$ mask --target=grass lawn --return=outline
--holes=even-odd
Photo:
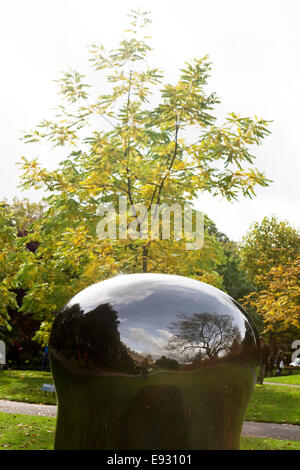
[[[283,440],[271,439],[251,437],[241,437],[241,450],[300,450],[300,441],[293,441]]]
[[[265,378],[265,382],[273,382],[287,384],[296,385],[300,385],[300,375],[299,373],[297,374],[289,375],[285,375],[278,377],[269,377]]]
[[[246,414],[246,421],[270,422],[275,423],[287,423],[300,425],[300,392],[299,388],[278,386],[274,385],[257,385],[250,400]]]
[[[41,387],[44,383],[53,384],[52,375],[50,372],[36,371],[8,370],[0,371],[0,399],[41,404],[56,404],[56,395],[48,392],[45,397],[45,392],[41,391]]]
[[[55,422],[55,418],[50,418],[33,416],[19,415],[0,413],[0,450],[53,450],[54,442]],[[241,437],[241,450],[300,450],[300,442],[292,441],[282,441],[274,439],[267,439],[248,437]]]
[[[300,389],[291,387],[283,387],[265,384],[256,386],[247,409],[246,420],[251,421],[282,423],[300,424]],[[0,399],[20,401],[31,403],[52,404],[56,404],[56,396],[48,393],[45,395],[40,389],[43,383],[53,383],[51,372],[10,370],[0,371]],[[284,383],[299,383],[300,379],[300,374],[285,376],[273,378]]]
[[[255,421],[279,423],[287,423],[300,425],[300,389],[295,387],[284,387],[265,384],[256,386],[250,401],[245,418],[248,421]],[[28,449],[32,450],[41,449],[52,449],[54,440],[55,418],[5,414],[0,414],[0,449]],[[38,371],[5,370],[0,372],[0,399],[22,401],[30,403],[51,404],[56,404],[56,396],[51,394],[46,395],[40,389],[43,383],[53,383],[51,373]],[[241,444],[241,450],[247,450],[300,449],[300,442],[284,441],[247,437],[242,437]],[[270,378],[266,380],[300,385],[300,374]]]
[[[38,416],[20,415],[0,413],[0,450],[53,450],[55,426],[56,418],[51,418]]]

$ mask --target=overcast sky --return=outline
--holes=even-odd
[[[176,80],[178,70],[186,61],[208,54],[213,65],[209,85],[221,99],[217,112],[220,116],[232,111],[244,116],[256,116],[273,121],[271,127],[272,135],[266,138],[264,144],[255,150],[256,166],[274,181],[269,188],[259,188],[255,199],[231,203],[205,195],[197,202],[197,208],[210,216],[221,230],[234,240],[240,240],[252,223],[272,214],[296,227],[300,227],[299,194],[299,115],[300,93],[299,81],[300,67],[300,31],[299,24],[300,4],[298,0],[243,0],[168,0],[111,0],[106,2],[98,0],[43,0],[12,0],[1,3],[0,30],[1,76],[0,96],[1,110],[0,198],[27,197],[37,202],[42,194],[36,191],[24,192],[18,189],[20,173],[16,165],[22,155],[29,157],[39,156],[44,165],[54,168],[60,159],[66,156],[68,151],[54,151],[48,146],[29,146],[20,141],[21,131],[31,129],[41,120],[52,116],[54,107],[58,104],[57,87],[54,81],[68,65],[89,76],[88,47],[92,42],[100,41],[109,47],[116,46],[127,23],[128,9],[138,7],[151,11],[152,23],[150,30],[155,51],[152,55],[154,65],[165,70],[168,81]]]

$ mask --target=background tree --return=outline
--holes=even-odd
[[[266,217],[260,222],[257,222],[252,225],[243,240],[241,246],[241,259],[242,267],[250,278],[257,286],[261,286],[262,276],[268,273],[272,267],[288,263],[296,258],[299,253],[300,239],[299,231],[292,227],[288,222],[278,220],[274,215],[270,218]]]
[[[223,253],[223,260],[216,268],[218,273],[222,279],[223,289],[233,298],[237,301],[241,301],[244,297],[255,289],[254,284],[246,274],[242,264],[240,244],[229,239],[227,235],[219,231],[214,222],[207,217],[206,218],[206,227],[209,234],[211,236],[221,245]]]
[[[16,296],[13,291],[14,283],[14,278],[17,268],[19,259],[16,247],[15,241],[17,237],[17,231],[13,221],[12,215],[7,205],[3,201],[0,205],[0,325],[9,327],[8,318],[8,307],[13,308],[17,307]]]
[[[221,287],[222,279],[216,268],[223,260],[222,247],[215,237],[206,232],[204,247],[199,251],[185,251],[185,240],[101,240],[96,238],[96,211],[99,204],[112,204],[117,207],[120,194],[126,197],[130,205],[145,204],[148,212],[153,204],[190,204],[203,190],[215,195],[220,194],[228,200],[253,196],[257,185],[267,186],[269,181],[254,165],[255,156],[249,151],[269,134],[268,122],[262,119],[243,117],[231,112],[222,124],[218,124],[212,112],[219,101],[215,93],[209,93],[206,89],[211,65],[207,56],[192,60],[183,67],[175,84],[163,84],[162,72],[148,65],[148,54],[151,49],[142,31],[150,21],[147,13],[131,11],[130,16],[130,28],[115,50],[107,51],[102,44],[92,44],[90,61],[96,73],[106,72],[106,93],[97,90],[89,94],[89,86],[80,73],[72,69],[62,74],[59,84],[59,92],[64,99],[54,120],[45,120],[24,136],[26,142],[48,141],[55,146],[65,146],[69,153],[56,170],[52,171],[41,167],[37,158],[30,161],[24,157],[22,163],[23,173],[22,180],[24,188],[41,187],[51,193],[47,200],[48,210],[34,226],[34,237],[39,241],[39,247],[17,276],[18,282],[28,290],[22,309],[24,312],[33,311],[42,318],[41,337],[47,337],[54,314],[72,294],[89,284],[119,272],[163,272],[188,275]]]
[[[0,324],[7,324],[8,316],[8,309],[17,308],[17,294],[15,281],[14,277],[26,256],[26,251],[34,247],[30,245],[22,245],[21,237],[27,234],[31,224],[41,215],[42,207],[40,204],[31,203],[27,200],[20,201],[16,197],[11,204],[5,200],[0,202],[0,298]]]
[[[33,318],[30,311],[25,318],[20,311],[24,297],[26,293],[24,286],[20,286],[16,281],[16,276],[20,269],[24,269],[25,264],[30,256],[32,256],[37,247],[37,242],[33,240],[24,242],[27,235],[31,233],[31,227],[32,223],[40,218],[43,212],[43,204],[39,203],[33,203],[26,199],[20,200],[16,198],[10,203],[5,200],[0,203],[0,241],[0,273],[1,278],[0,291],[0,336],[7,344],[7,353],[8,361],[10,358],[10,346],[13,340],[17,340],[22,348],[22,360],[28,360],[32,366],[34,360],[34,356],[39,350],[39,346],[31,341],[40,325],[40,321]]]
[[[265,275],[260,276],[256,278],[258,283],[267,287],[250,294],[246,297],[247,302],[257,310],[263,316],[266,331],[278,331],[286,330],[291,327],[300,331],[300,255],[296,259],[284,265],[275,266]]]
[[[242,268],[253,283],[254,287],[253,291],[245,296],[243,303],[249,309],[261,318],[261,331],[267,334],[274,350],[278,349],[278,345],[289,350],[292,340],[300,334],[299,313],[299,259],[300,235],[298,231],[285,221],[280,221],[274,216],[270,218],[265,217],[261,223],[255,223],[244,238],[241,250]]]

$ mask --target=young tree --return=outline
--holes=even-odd
[[[135,211],[140,203],[145,205],[147,219],[154,204],[179,204],[190,205],[200,192],[207,191],[214,195],[220,194],[228,200],[253,196],[257,185],[267,186],[269,181],[254,165],[255,156],[249,150],[255,145],[260,145],[269,132],[268,122],[262,119],[243,117],[231,112],[221,125],[212,112],[218,101],[216,94],[207,92],[206,87],[211,67],[208,56],[185,63],[175,84],[163,83],[162,71],[148,66],[148,54],[151,50],[143,30],[150,21],[148,13],[131,11],[130,16],[130,28],[116,49],[107,51],[102,44],[92,44],[90,62],[96,72],[106,72],[108,91],[89,93],[89,86],[79,72],[70,69],[58,80],[60,93],[64,100],[55,119],[43,121],[24,137],[26,142],[48,141],[55,146],[65,146],[70,152],[54,172],[41,167],[37,158],[30,161],[23,157],[22,167],[24,171],[22,178],[24,188],[42,187],[51,193],[47,201],[49,209],[35,227],[34,237],[38,237],[40,245],[35,258],[18,279],[28,284],[29,291],[23,310],[35,309],[48,318],[45,328],[49,327],[55,311],[73,291],[118,272],[166,272],[192,276],[220,286],[223,280],[215,268],[223,259],[222,249],[215,238],[206,233],[204,247],[198,252],[185,250],[184,240],[125,239],[101,240],[96,236],[96,211],[100,204],[118,206],[119,197],[124,195]]]

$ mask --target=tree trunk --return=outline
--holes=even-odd
[[[148,258],[147,260],[148,252],[148,248],[149,247],[145,246],[143,248],[143,253],[142,257],[143,261],[143,273],[147,273],[148,271]]]

